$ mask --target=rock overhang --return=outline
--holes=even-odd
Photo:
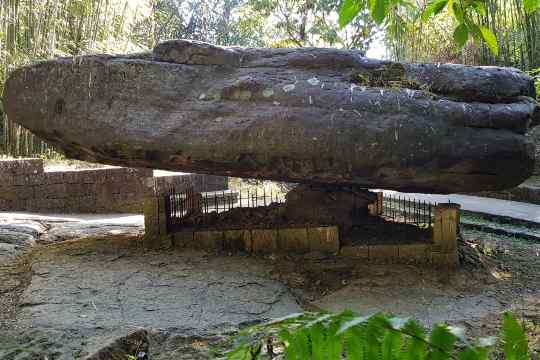
[[[533,147],[524,135],[529,127],[538,123],[539,113],[532,78],[516,69],[442,64],[412,64],[366,59],[356,51],[331,49],[258,49],[224,48],[198,42],[175,40],[158,45],[153,53],[125,56],[88,56],[50,60],[18,69],[12,73],[6,84],[4,104],[10,118],[62,149],[70,157],[106,163],[305,183],[387,188],[405,191],[456,192],[503,189],[519,184],[532,173],[534,158]]]

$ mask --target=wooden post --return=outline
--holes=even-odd
[[[377,212],[379,216],[383,215],[383,207],[384,193],[381,191],[380,191],[376,193],[377,195]]]
[[[165,200],[163,195],[147,195],[144,200],[144,209],[145,231],[143,242],[144,247],[148,249],[155,249],[168,248],[172,246],[171,238],[167,232],[166,224],[165,205]]]
[[[454,268],[458,266],[458,253],[457,238],[459,233],[460,213],[460,205],[453,203],[445,203],[435,206],[435,216],[433,228],[433,240],[434,244],[433,261],[434,265],[441,265],[445,267]]]
[[[377,197],[374,203],[368,204],[368,212],[370,216],[381,216],[383,213],[383,192],[376,192]]]

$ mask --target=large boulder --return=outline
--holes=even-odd
[[[292,49],[258,49],[224,48],[183,39],[159,44],[153,52],[128,56],[89,56],[55,59],[20,68],[12,73],[6,84],[4,103],[8,117],[60,148],[71,158],[135,167],[147,167],[203,173],[304,183],[389,188],[403,191],[460,192],[503,189],[517,185],[533,173],[534,148],[524,135],[532,121],[538,123],[533,81],[529,76],[515,69],[432,64],[412,64],[366,59],[358,51],[314,48]]]

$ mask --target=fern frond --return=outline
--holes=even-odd
[[[502,337],[504,344],[504,352],[507,360],[530,360],[530,356],[528,352],[528,341],[524,331],[520,325],[510,313],[505,313],[503,318]]]

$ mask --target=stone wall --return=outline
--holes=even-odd
[[[81,170],[53,171],[44,171],[43,160],[39,159],[18,159],[16,160],[0,160],[0,211],[56,212],[61,213],[110,213],[117,212],[142,213],[145,194],[157,184],[159,189],[164,189],[168,186],[179,186],[179,184],[195,184],[197,191],[210,191],[227,189],[227,178],[221,177],[212,177],[207,181],[204,175],[187,174],[153,178],[153,171],[149,169],[138,169],[115,167]],[[200,187],[209,185],[209,189]]]

